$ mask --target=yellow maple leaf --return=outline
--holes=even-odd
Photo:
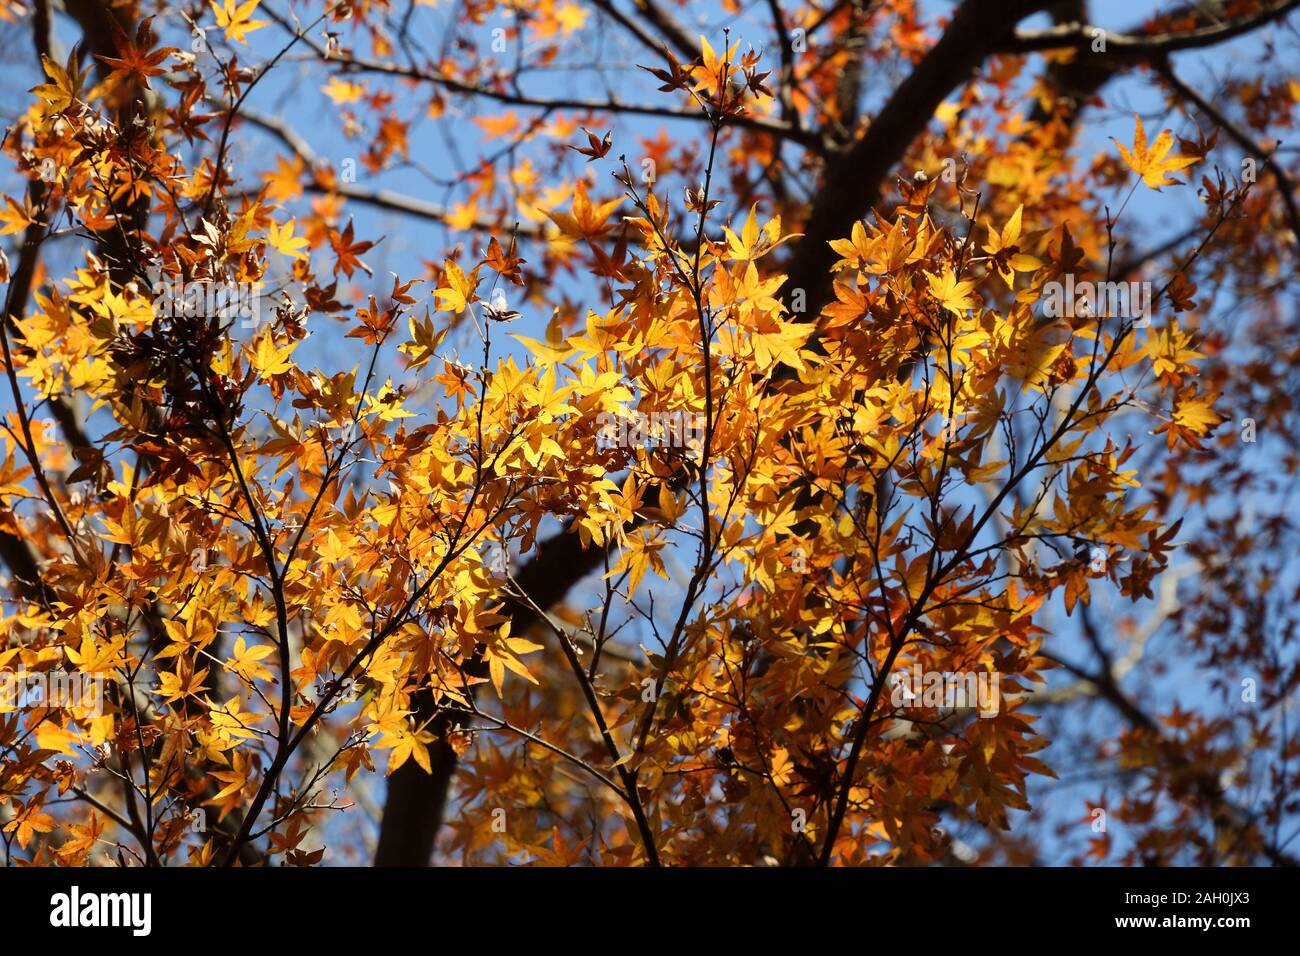
[[[259,0],[250,0],[238,6],[231,0],[223,0],[223,6],[219,7],[213,0],[208,0],[217,20],[217,25],[223,29],[228,39],[241,43],[246,43],[246,35],[268,24],[266,20],[250,20],[258,5]]]
[[[278,225],[273,222],[268,226],[267,243],[274,249],[282,254],[295,259],[306,259],[307,255],[302,250],[309,245],[305,238],[298,238],[294,236],[296,220],[291,219],[283,225]]]
[[[410,356],[407,366],[408,370],[418,369],[434,357],[440,344],[447,333],[447,329],[436,331],[427,310],[424,320],[418,320],[413,316],[408,316],[408,325],[413,339],[399,347],[399,351]]]
[[[293,343],[283,347],[277,347],[269,329],[259,337],[250,357],[253,368],[264,378],[285,373],[292,369],[293,365],[289,357],[298,344]]]
[[[37,810],[38,804],[33,803],[14,819],[5,824],[4,832],[17,832],[18,843],[25,849],[35,833],[47,833],[52,832],[56,822],[52,817]]]
[[[365,94],[365,87],[358,83],[341,80],[337,77],[331,77],[322,90],[335,103],[341,105],[358,101]]]
[[[701,60],[703,68],[703,78],[696,88],[715,92],[727,81],[737,68],[736,53],[740,45],[739,40],[720,57],[705,37],[700,35]],[[724,65],[727,75],[723,77]]]
[[[56,113],[68,108],[78,97],[81,85],[90,67],[78,72],[76,60],[70,56],[65,68],[48,57],[42,56],[42,64],[49,81],[30,90],[48,104],[50,113]]]
[[[478,275],[479,267],[476,267],[467,275],[455,261],[447,259],[444,266],[444,278],[448,284],[435,290],[434,295],[439,300],[438,311],[447,311],[459,314],[472,302],[477,300],[475,293],[479,280]]]
[[[945,268],[940,276],[927,275],[930,292],[940,303],[943,308],[953,312],[960,312],[973,307],[978,303],[970,294],[974,287],[973,281],[959,281],[951,268]]]
[[[391,743],[392,748],[385,774],[390,775],[413,757],[418,765],[427,773],[431,772],[431,766],[428,746],[435,738],[430,731],[421,729],[413,733],[403,723],[385,731],[385,739],[381,739],[377,744],[381,748]]]
[[[556,11],[556,21],[560,26],[565,37],[582,29],[586,22],[588,15],[588,11],[575,3],[566,3]]]
[[[448,228],[454,231],[463,231],[472,228],[478,220],[478,207],[476,202],[453,204],[451,208],[446,214],[445,221]]]
[[[276,170],[261,174],[267,185],[267,197],[277,203],[283,203],[302,195],[302,185],[300,179],[305,167],[301,157],[294,157],[291,161],[278,156]]]
[[[757,202],[751,208],[745,223],[739,236],[729,227],[724,227],[724,232],[728,245],[728,257],[734,260],[755,260],[765,255],[787,240],[798,237],[795,235],[780,237],[781,220],[778,215],[760,228],[756,216]]]
[[[1207,434],[1225,419],[1212,407],[1212,398],[1198,397],[1193,399],[1180,401],[1174,410],[1173,416],[1176,424],[1199,435]]]
[[[1136,125],[1132,152],[1112,137],[1127,165],[1141,176],[1148,187],[1157,190],[1164,185],[1181,184],[1180,180],[1167,178],[1166,174],[1177,171],[1192,165],[1199,160],[1195,157],[1176,155],[1166,158],[1174,142],[1170,130],[1164,130],[1148,148],[1146,136],[1140,116],[1135,114]]]
[[[231,660],[227,664],[227,669],[237,674],[250,682],[254,679],[272,680],[273,676],[269,670],[259,662],[275,651],[270,644],[248,646],[242,636],[236,640]]]
[[[0,230],[0,235],[5,235],[22,231],[34,221],[32,214],[25,206],[21,206],[13,199],[7,195],[3,197],[7,208],[0,208],[0,223],[4,223]]]
[[[621,198],[602,203],[593,204],[588,197],[585,184],[580,180],[574,187],[571,213],[546,212],[547,216],[557,225],[566,237],[593,239],[608,230],[607,220],[610,215],[621,203]]]
[[[242,790],[247,781],[246,775],[237,770],[226,771],[216,770],[210,775],[226,785],[210,799],[213,803],[219,801]]]

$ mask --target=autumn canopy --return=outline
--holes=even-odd
[[[5,241],[0,467],[0,829],[6,862],[72,866],[392,864],[807,865],[1291,862],[1297,821],[1296,594],[1297,207],[1297,3],[1262,0],[1162,5],[1137,22],[1093,24],[1087,2],[881,0],[430,2],[2,0],[9,83],[0,222]]]

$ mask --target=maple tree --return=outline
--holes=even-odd
[[[33,36],[33,75],[5,146],[4,454],[0,467],[0,675],[82,674],[103,686],[103,699],[0,701],[0,829],[7,862],[67,865],[311,865],[319,862],[814,865],[1039,862],[1048,831],[1065,859],[1131,863],[1290,863],[1296,809],[1293,518],[1299,325],[1291,293],[1300,223],[1283,132],[1296,124],[1300,87],[1273,56],[1201,93],[1181,59],[1237,40],[1295,48],[1293,1],[1177,5],[1126,31],[1091,26],[1084,1],[964,0],[936,18],[913,0],[720,3],[730,26],[699,35],[663,0],[436,4],[366,0],[189,4],[35,0],[0,5],[0,17]],[[618,94],[572,97],[563,70],[599,82],[613,57],[579,41],[608,28],[628,50]],[[1089,136],[1120,82],[1155,96],[1156,107],[1122,111],[1123,136]],[[284,103],[304,77],[329,108],[330,137]],[[393,261],[377,213],[420,230],[420,254]],[[931,695],[921,675],[964,675],[995,699]],[[419,160],[430,123],[450,130],[448,172]],[[417,175],[427,194],[378,184],[394,170]],[[1183,217],[1165,239],[1151,234],[1154,209]],[[1083,793],[1062,776],[1092,770]]]

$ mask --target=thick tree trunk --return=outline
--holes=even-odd
[[[427,773],[413,760],[409,760],[390,777],[379,839],[374,862],[376,866],[428,866],[435,841],[443,820],[451,782],[458,762],[455,752],[443,737],[449,728],[446,715],[438,715],[429,728],[439,739],[429,748],[431,773]],[[417,706],[417,720],[420,713],[428,714],[432,705],[426,692]]]
[[[947,96],[963,84],[1025,16],[1047,6],[1045,0],[967,0],[956,11],[942,35],[875,116],[864,134],[829,161],[799,242],[787,268],[788,279],[782,291],[788,305],[798,305],[794,290],[803,290],[801,316],[811,321],[834,296],[830,268],[838,258],[828,243],[850,235],[854,224],[869,212],[879,200],[883,184]]]
[[[429,866],[437,834],[443,821],[457,761],[455,753],[441,737],[455,726],[443,715],[436,715],[431,694],[416,696],[416,723],[433,720],[429,727],[440,739],[430,750],[431,773],[427,773],[413,761],[408,761],[389,778],[379,842],[374,861],[376,866]],[[517,584],[539,607],[548,609],[560,602],[572,587],[601,564],[603,551],[596,548],[584,550],[577,535],[566,530],[541,543],[534,557],[514,576]],[[522,634],[536,621],[536,613],[528,606],[515,602],[506,602],[512,617],[512,633]]]

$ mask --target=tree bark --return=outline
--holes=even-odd
[[[458,725],[445,714],[439,714],[431,694],[424,692],[416,696],[416,723],[431,721],[429,728],[439,739],[430,749],[430,774],[413,761],[408,761],[389,778],[379,840],[374,861],[376,866],[428,866],[431,860],[437,835],[443,821],[457,762],[455,751],[445,742],[445,735]],[[560,602],[575,584],[602,565],[603,552],[600,548],[583,549],[578,535],[567,529],[541,543],[534,557],[514,576],[518,585],[538,607],[548,609]],[[524,603],[507,599],[504,604],[512,617],[512,632],[520,635],[536,622],[537,613]]]

